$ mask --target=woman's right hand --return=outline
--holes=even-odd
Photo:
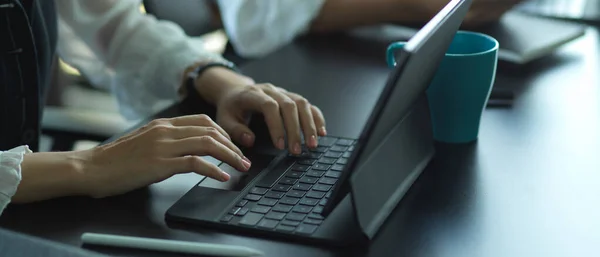
[[[88,194],[94,197],[103,197],[120,194],[164,180],[176,174],[192,172],[222,181],[226,181],[231,177],[215,165],[202,159],[201,156],[211,156],[226,163],[242,172],[249,170],[250,162],[243,154],[240,149],[233,144],[228,134],[206,115],[193,115],[166,119],[157,119],[121,138],[111,143],[89,150],[86,166],[83,170],[84,185],[88,187]]]

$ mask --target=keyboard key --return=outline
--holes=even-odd
[[[327,198],[331,196],[332,192],[330,191],[326,193],[325,197],[327,197]]]
[[[276,182],[290,166],[294,164],[294,159],[289,158],[285,158],[284,160],[277,165],[276,166],[273,170],[269,171],[266,175],[262,177],[258,183],[255,185],[259,187],[272,188],[275,184]]]
[[[286,177],[297,179],[302,177],[303,176],[303,172],[293,171],[286,173]]]
[[[325,192],[313,191],[311,191],[306,194],[306,197],[311,198],[321,199],[322,198],[325,196]]]
[[[312,166],[313,171],[314,170],[326,171],[332,166],[328,165],[320,164],[316,164]]]
[[[264,198],[257,202],[258,205],[270,206],[274,206],[277,202],[277,200],[275,199]]]
[[[284,225],[279,225],[278,227],[277,225],[276,231],[283,232],[291,233],[292,232],[296,229],[296,227]]]
[[[242,216],[247,214],[249,210],[249,208],[243,207],[236,213],[235,212],[235,216]]]
[[[310,213],[310,212],[312,209],[313,208],[309,206],[297,205],[293,207],[292,211],[294,212],[306,214]]]
[[[329,191],[331,188],[331,186],[322,184],[317,184],[313,186],[312,189],[316,191],[320,191],[325,192]]]
[[[347,158],[340,158],[337,162],[337,164],[346,165],[348,160]]]
[[[287,221],[288,220],[301,221],[306,217],[306,214],[294,213],[288,213],[286,216]]]
[[[323,206],[326,205],[327,201],[327,200],[328,199],[324,198],[320,200],[319,205]]]
[[[301,183],[311,184],[315,184],[319,179],[318,178],[306,176],[307,177],[303,177],[298,181]]]
[[[270,219],[278,220],[282,220],[285,217],[286,213],[280,212],[276,212],[272,211],[265,215],[265,218]]]
[[[238,207],[244,207],[248,202],[248,200],[242,200],[235,205]]]
[[[264,215],[263,214],[255,213],[249,213],[249,214],[245,216],[240,220],[239,224],[245,226],[256,226],[257,223],[262,219]]]
[[[322,220],[325,218],[322,215],[314,213],[311,213],[307,215],[308,218]]]
[[[297,179],[291,178],[286,178],[288,177],[281,179],[279,182],[279,184],[288,185],[294,185],[297,181]]]
[[[328,185],[334,185],[337,181],[337,179],[322,177],[324,178],[319,179],[319,183],[325,184]]]
[[[295,232],[299,234],[306,234],[308,235],[314,233],[318,227],[318,226],[310,224],[301,224],[296,228]]]
[[[249,211],[254,212],[264,214],[268,213],[270,209],[270,207],[264,206],[258,206],[258,205],[254,207]]]
[[[288,220],[284,220],[280,222],[280,224],[289,226],[293,226],[295,227],[301,224],[300,223],[299,221]]]
[[[296,205],[299,201],[299,199],[297,198],[287,197],[287,196],[283,198],[280,201],[280,203],[285,204],[292,205]]]
[[[317,159],[322,158],[320,157],[324,154],[317,152],[310,152],[307,157],[311,159]]]
[[[283,212],[288,213],[286,212],[290,212],[293,207],[293,206],[285,204],[280,204],[282,203],[278,204],[273,207],[272,206],[272,211]]]
[[[333,158],[337,158],[341,157],[343,153],[339,152],[336,152],[330,151],[326,153],[325,152],[324,157]]]
[[[327,146],[318,146],[318,147],[314,149],[310,149],[309,151],[314,152],[324,153],[325,152],[329,149],[328,148]]]
[[[318,204],[319,203],[319,199],[307,198],[302,198],[304,199],[300,200],[299,204],[303,205],[314,206]]]
[[[271,190],[275,191],[286,192],[290,190],[291,186],[287,185],[284,185],[278,184]]]
[[[223,216],[220,221],[223,222],[227,222],[231,221],[234,216],[230,214]]]
[[[306,191],[310,190],[311,186],[311,184],[297,183],[299,184],[295,184],[292,188],[296,190]]]
[[[303,160],[299,160],[297,163],[304,165],[306,165],[310,166],[316,163],[318,161],[314,159],[301,159]]]
[[[320,214],[323,212],[324,207],[320,206],[317,206],[313,208],[313,213]]]
[[[282,192],[272,191],[270,191],[264,195],[264,197],[269,198],[275,199],[279,199],[283,197],[284,195],[284,193]]]
[[[335,178],[339,178],[341,176],[341,172],[337,171],[328,171],[325,173],[325,177]]]
[[[257,201],[261,199],[261,197],[262,196],[253,194],[249,194],[245,196],[244,199],[251,201]]]
[[[257,227],[263,229],[273,229],[277,226],[279,222],[275,220],[268,219],[264,219],[259,222]]]
[[[319,147],[320,146],[322,146],[329,147],[335,144],[337,140],[336,138],[330,137],[322,137],[318,138]]]
[[[344,167],[343,165],[335,164],[336,165],[332,165],[332,168],[331,166],[330,170],[337,171],[341,171],[345,168]]]
[[[228,214],[234,215],[238,213],[241,209],[241,207],[235,207],[229,211]]]
[[[290,191],[285,195],[289,197],[302,198],[304,196],[305,192],[303,191],[296,190],[292,190]]]
[[[301,165],[297,164],[292,167],[293,172],[294,171],[298,171],[305,172],[309,170],[310,166],[305,165]]]
[[[319,225],[324,221],[322,220],[314,219],[306,218],[308,219],[304,220],[304,223],[309,224],[315,225]]]
[[[346,152],[344,153],[343,153],[342,157],[346,158],[350,158],[352,153],[350,152]]]
[[[315,177],[319,178],[322,177],[325,172],[316,170],[311,170],[306,173],[306,176]]]
[[[268,188],[255,187],[251,189],[249,193],[260,195],[264,195],[268,190]]]
[[[335,145],[329,148],[330,151],[340,152],[344,152],[348,150],[348,147],[343,146],[339,145]]]
[[[350,146],[347,151],[350,152],[354,151],[355,146],[354,148],[354,146]]]
[[[337,160],[338,159],[324,157],[319,160],[319,163],[327,164],[329,165],[334,164]]]
[[[347,146],[351,146],[354,142],[354,140],[343,139],[339,139],[336,141],[336,145]]]

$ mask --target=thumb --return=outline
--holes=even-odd
[[[223,129],[230,135],[233,141],[242,145],[245,147],[253,147],[255,140],[255,134],[251,131],[243,120],[236,119],[234,116],[227,115],[222,118],[220,124]]]

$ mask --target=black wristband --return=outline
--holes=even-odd
[[[223,67],[231,70],[235,72],[239,73],[239,70],[232,64],[234,63],[226,62],[211,62],[211,63],[200,65],[197,67],[192,71],[188,73],[188,78],[194,80],[197,78],[204,72],[208,69],[214,67]]]

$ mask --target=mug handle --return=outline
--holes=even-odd
[[[389,45],[386,52],[386,59],[388,67],[392,68],[396,66],[395,54],[396,50],[403,49],[406,44],[406,42],[396,42]]]

